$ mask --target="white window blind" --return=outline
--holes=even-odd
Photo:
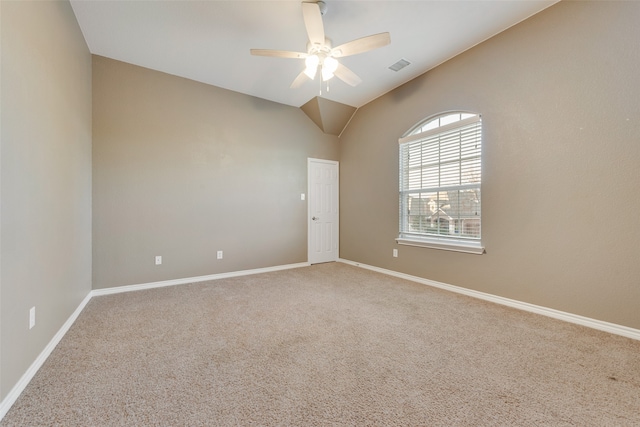
[[[480,115],[464,113],[448,113],[427,121],[419,126],[409,135],[400,139],[400,235],[398,240],[411,240],[436,239],[444,243],[479,244],[481,236],[481,161],[482,127]]]

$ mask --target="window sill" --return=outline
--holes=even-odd
[[[429,238],[414,239],[406,238],[397,238],[396,242],[401,245],[405,245],[443,250],[453,251],[467,253],[480,255],[484,253],[485,249],[480,242],[464,242],[447,239]]]

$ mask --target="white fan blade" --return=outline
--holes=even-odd
[[[358,54],[378,48],[390,44],[390,34],[386,32],[357,39],[338,46],[333,49],[331,55],[336,58]]]
[[[296,77],[296,78],[292,83],[290,87],[290,88],[294,89],[302,85],[305,81],[309,79],[304,70]]]
[[[348,68],[342,64],[338,64],[338,66],[334,73],[334,75],[342,80],[346,83],[352,86],[356,86],[362,82],[361,78]]]
[[[293,59],[301,58],[305,58],[308,56],[307,53],[287,51],[276,50],[258,49],[250,49],[250,54],[258,56],[274,57],[283,58],[295,58]]]
[[[303,17],[309,40],[313,44],[324,45],[325,41],[325,34],[320,9],[317,3],[302,2],[302,7]]]

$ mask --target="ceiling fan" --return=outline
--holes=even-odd
[[[308,79],[314,80],[319,69],[323,82],[335,76],[351,86],[355,86],[363,81],[355,73],[345,66],[338,62],[337,58],[363,53],[390,44],[390,34],[386,32],[373,35],[354,40],[332,48],[330,39],[325,38],[322,16],[326,11],[326,3],[320,0],[316,2],[302,1],[302,10],[304,22],[309,39],[307,46],[307,52],[297,52],[277,50],[257,49],[250,49],[251,55],[284,58],[305,58],[305,68],[292,83],[290,87],[295,89]]]

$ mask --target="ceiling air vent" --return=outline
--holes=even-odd
[[[404,59],[401,59],[389,67],[388,68],[396,72],[402,69],[411,64],[408,60]]]

